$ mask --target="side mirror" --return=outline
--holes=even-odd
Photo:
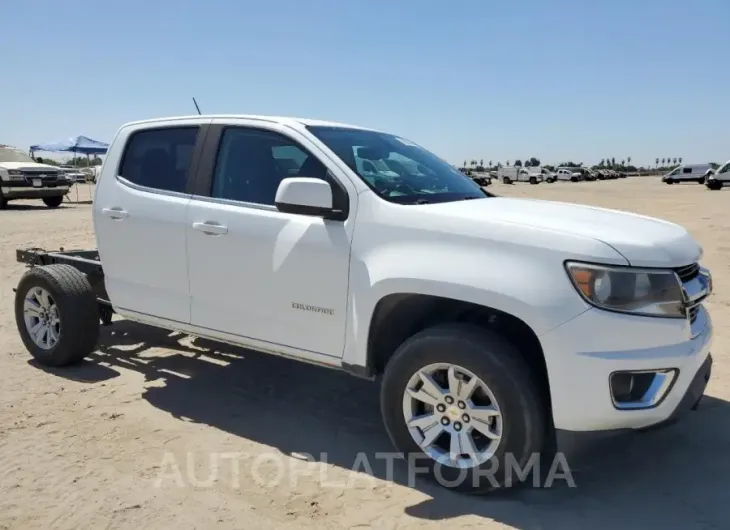
[[[333,213],[333,196],[330,184],[324,180],[313,178],[294,177],[283,179],[278,187],[275,199],[275,204],[278,210],[285,213],[327,217]]]

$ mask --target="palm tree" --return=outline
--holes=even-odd
[[[479,164],[479,166],[483,167],[484,166],[484,162],[483,159],[480,159]]]
[[[675,165],[677,164],[677,160],[679,160],[675,157],[674,159],[673,157],[673,164]]]
[[[616,165],[615,160],[616,159],[612,157],[611,159],[611,163],[612,167],[615,167]]]
[[[620,164],[622,166],[620,167],[625,167],[625,160],[621,160]]]
[[[659,163],[659,158],[656,158],[655,163],[656,161],[656,167],[658,167]]]
[[[509,168],[510,164],[510,160],[507,160],[506,162],[506,166],[508,166]]]
[[[680,156],[678,159],[679,164],[682,164],[682,160],[683,160]]]
[[[666,165],[665,164],[665,158],[662,158],[661,161],[662,166]]]
[[[492,166],[492,160],[490,160],[488,161],[489,167],[490,169]]]
[[[599,164],[598,163],[599,167],[603,167],[605,163],[605,159],[601,159],[600,163]]]
[[[467,162],[468,161],[464,160],[463,165],[464,168],[468,167],[467,166]]]
[[[627,156],[627,165],[631,165],[631,160],[633,159],[629,156],[628,158]]]

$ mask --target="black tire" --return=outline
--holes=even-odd
[[[8,201],[0,192],[0,210],[6,209],[8,202]]]
[[[99,314],[96,297],[85,274],[70,265],[62,264],[33,267],[26,272],[19,282],[15,297],[15,310],[16,324],[24,344],[32,356],[42,365],[58,367],[77,363],[94,351],[99,335]],[[24,302],[29,291],[36,287],[40,287],[47,291],[58,307],[60,323],[60,335],[57,343],[51,349],[44,349],[34,343],[26,325],[24,315]]]
[[[503,177],[503,183],[506,184],[511,184],[511,179],[508,177]]]
[[[674,181],[670,179],[665,180],[666,184],[670,185],[674,183]]]
[[[574,177],[571,177],[571,182],[578,182],[578,178]]]
[[[54,196],[52,197],[46,197],[42,199],[45,205],[51,208],[55,208],[61,205],[63,201],[63,196]]]
[[[536,178],[537,177],[530,177],[529,179],[529,183],[534,185],[539,183],[538,182]]]
[[[699,184],[703,184],[705,183],[705,179],[704,177],[700,177],[697,181]]]
[[[720,190],[723,187],[722,182],[712,179],[714,180],[709,180],[706,185],[707,188],[714,191]]]
[[[553,178],[547,178],[546,181],[547,183],[551,183],[555,182],[555,179]]]
[[[381,386],[381,412],[386,429],[396,449],[408,459],[409,464],[417,462],[416,470],[427,470],[429,478],[452,490],[474,493],[483,493],[519,484],[512,467],[507,466],[505,458],[510,458],[524,470],[531,457],[545,449],[547,421],[545,408],[540,405],[539,395],[529,367],[525,363],[516,347],[496,333],[475,326],[463,324],[446,324],[427,329],[413,336],[400,346],[387,365]],[[462,470],[439,463],[425,454],[414,440],[408,430],[403,411],[403,395],[409,380],[420,369],[430,364],[442,362],[455,364],[470,371],[484,381],[495,396],[503,418],[502,439],[493,457],[478,467]],[[485,474],[495,463],[499,465],[491,476]]]

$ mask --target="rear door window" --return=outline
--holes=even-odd
[[[192,155],[200,127],[178,127],[162,128],[140,131],[132,134],[127,143],[118,175],[130,182],[137,185],[158,190],[184,193],[186,188]]]

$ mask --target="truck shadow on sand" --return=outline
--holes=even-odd
[[[482,498],[455,494],[420,478],[413,484],[402,461],[396,463],[394,476],[388,474],[386,461],[374,456],[393,450],[381,423],[378,400],[379,386],[339,372],[178,334],[122,320],[102,330],[99,351],[80,367],[53,373],[81,381],[103,380],[116,375],[118,370],[129,369],[142,373],[150,381],[164,379],[164,384],[147,387],[142,397],[153,406],[185,420],[201,423],[280,450],[283,454],[304,453],[316,456],[326,454],[327,463],[348,470],[355,468],[359,452],[368,455],[374,476],[404,485],[411,485],[431,498],[404,510],[415,518],[445,522],[463,515],[477,515],[520,529],[562,530],[726,528],[730,512],[730,460],[726,454],[730,443],[730,403],[706,395],[698,409],[673,427],[642,434],[618,435],[577,442],[569,436],[562,437],[575,488],[558,478],[550,489],[527,487]],[[147,351],[159,347],[161,353]]]

